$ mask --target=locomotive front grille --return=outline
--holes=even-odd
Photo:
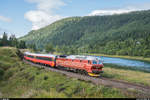
[[[92,70],[92,73],[99,74],[104,72],[101,70]]]

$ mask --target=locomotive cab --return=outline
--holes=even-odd
[[[103,73],[102,69],[104,65],[103,65],[102,61],[98,58],[91,60],[91,66],[92,64],[91,68],[91,72],[87,74],[89,74],[91,76],[100,76],[100,73]]]

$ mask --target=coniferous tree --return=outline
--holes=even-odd
[[[2,46],[8,46],[8,38],[7,33],[4,32],[1,42],[2,42]]]
[[[22,40],[18,42],[17,48],[23,49],[27,48],[26,47],[25,41],[22,41]],[[33,49],[35,50],[35,47],[33,45],[32,48]]]
[[[15,35],[11,35],[9,38],[9,45],[13,47],[17,47],[18,43],[17,38],[16,39]]]
[[[0,37],[0,46],[2,46],[2,39]]]

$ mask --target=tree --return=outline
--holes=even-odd
[[[23,40],[19,41],[18,46],[17,44],[17,48],[23,49],[27,48],[26,47],[25,41],[21,41]],[[32,49],[36,50],[34,46],[32,46]]]
[[[59,46],[58,45],[55,47],[55,51],[60,53],[61,51]]]
[[[2,46],[2,39],[0,37],[0,46]]]
[[[8,37],[7,34],[4,32],[1,42],[2,44],[2,46],[8,46],[8,39],[7,41]]]
[[[11,35],[9,38],[9,45],[13,47],[17,47],[18,43],[17,38],[16,39],[15,35]]]
[[[66,54],[68,53],[68,47],[64,45],[62,47],[61,45],[60,51],[61,49],[61,53]]]
[[[72,46],[72,48],[70,48],[68,54],[75,54],[75,50]]]
[[[37,48],[35,44],[33,42],[32,44],[28,44],[27,47],[35,51],[37,51]]]
[[[4,74],[4,71],[1,67],[0,69],[0,80],[1,80]]]
[[[50,43],[46,45],[45,48],[46,52],[49,53],[49,52],[53,53],[55,51],[53,45]]]
[[[143,56],[146,57],[150,57],[150,50],[145,50]]]

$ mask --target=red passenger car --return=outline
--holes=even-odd
[[[48,54],[38,54],[26,52],[24,54],[24,58],[27,60],[31,61],[35,63],[48,65],[52,67],[56,66],[55,65],[55,63],[56,55]]]

